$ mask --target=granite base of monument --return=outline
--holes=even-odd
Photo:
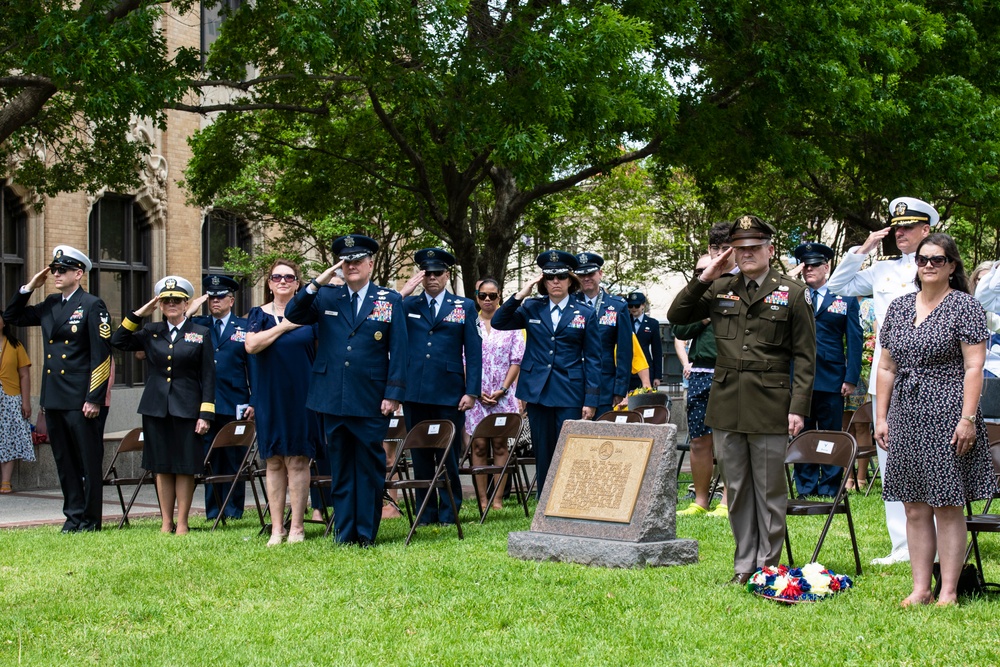
[[[627,568],[689,564],[699,560],[696,540],[676,539],[676,426],[582,421],[565,421],[530,531],[509,533],[508,555],[526,560],[571,562],[594,566]]]

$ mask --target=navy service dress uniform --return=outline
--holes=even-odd
[[[144,434],[143,468],[155,474],[197,475],[204,471],[203,437],[195,432],[197,420],[203,419],[211,423],[215,415],[215,369],[209,329],[186,318],[171,341],[170,324],[166,320],[142,325],[141,318],[131,311],[111,338],[112,346],[125,351],[144,351],[148,373],[138,410],[141,415]],[[177,276],[166,276],[153,289],[162,297],[190,298],[194,288],[190,282]]]
[[[663,359],[662,344],[660,333],[660,324],[657,319],[650,317],[648,313],[644,313],[638,318],[633,318],[633,331],[646,358],[650,372],[650,382],[655,386],[656,381],[662,381],[662,363]],[[636,291],[628,294],[626,301],[629,307],[641,305],[646,303],[646,296],[641,292]],[[628,390],[630,391],[640,388],[642,384],[637,374],[631,374]]]
[[[6,324],[13,326],[40,326],[43,334],[44,359],[40,404],[45,411],[51,444],[64,501],[63,512],[66,518],[64,532],[100,530],[102,522],[103,492],[103,436],[100,419],[85,417],[82,410],[86,401],[103,407],[106,398],[111,367],[111,329],[109,313],[103,301],[80,287],[64,303],[61,293],[51,294],[36,306],[27,305],[32,293],[22,287],[12,298],[2,316]],[[50,268],[90,271],[92,264],[85,254],[69,246],[56,246]]]
[[[568,419],[581,419],[583,406],[597,408],[601,377],[601,342],[595,311],[584,303],[574,300],[572,294],[568,295],[555,327],[551,311],[558,305],[552,303],[543,282],[538,284],[543,296],[518,300],[514,296],[503,303],[493,317],[492,326],[499,330],[526,330],[526,346],[517,383],[516,397],[526,402],[532,442],[535,451],[538,491],[540,497],[563,423]],[[574,255],[560,251],[545,251],[536,260],[545,274],[563,274],[578,266]],[[572,281],[579,280],[570,273]]]
[[[215,363],[215,417],[210,422],[210,428],[203,438],[206,455],[215,437],[226,424],[236,420],[238,416],[237,406],[244,406],[250,404],[251,362],[245,348],[245,342],[248,325],[245,318],[238,317],[231,311],[224,320],[217,322],[214,316],[196,316],[191,318],[193,322],[209,328]],[[213,471],[217,474],[236,474],[246,452],[244,447],[230,447],[215,451],[211,462]],[[203,291],[211,297],[233,295],[239,288],[239,283],[231,277],[222,275],[207,275],[202,279]],[[225,518],[242,519],[245,503],[246,484],[242,481],[233,492],[224,510]],[[220,509],[217,504],[214,485],[205,485],[205,497],[206,519],[213,520],[218,516]],[[218,497],[224,499],[229,492],[230,484],[219,484]]]
[[[380,413],[383,399],[400,401],[404,400],[407,351],[407,334],[401,296],[393,290],[367,282],[356,313],[352,309],[353,294],[347,285],[320,287],[314,282],[292,298],[286,308],[285,317],[296,324],[319,324],[319,345],[312,371],[307,407],[322,415],[333,479],[332,488],[335,533],[337,542],[369,546],[374,544],[380,523],[386,470],[386,458],[382,443],[388,429],[388,418]],[[379,248],[376,240],[353,234],[335,239],[332,250],[346,261],[356,261],[372,254]]]
[[[599,399],[594,419],[613,409],[613,396],[627,396],[631,372],[633,348],[632,343],[632,322],[625,299],[609,294],[602,288],[591,304],[596,314],[601,341],[602,358],[601,363],[602,373]],[[594,273],[604,265],[604,258],[597,253],[583,252],[576,256],[578,265],[574,272],[577,276]],[[580,290],[573,297],[583,303],[589,303],[589,298]]]
[[[406,296],[403,303],[410,352],[408,356],[404,416],[408,430],[421,421],[432,419],[447,419],[455,425],[455,436],[446,464],[456,509],[461,509],[462,495],[459,468],[465,425],[465,413],[457,408],[463,395],[480,396],[482,388],[482,340],[478,334],[475,304],[471,299],[457,296],[445,289],[438,295],[432,316],[428,294]],[[456,523],[451,504],[444,496],[444,490],[430,490],[432,496],[421,519],[422,523]],[[449,271],[455,263],[455,257],[441,248],[425,248],[415,254],[415,262],[423,271]],[[412,450],[415,477],[426,479],[431,477],[439,459],[438,453],[427,450]],[[415,502],[420,506],[428,492],[418,489]]]
[[[841,390],[844,383],[857,386],[860,376],[863,335],[860,319],[860,307],[856,298],[836,295],[825,284],[811,293],[815,315],[817,346],[815,376],[810,417],[805,423],[805,429],[841,430],[843,423],[844,397]],[[795,484],[798,495],[836,496],[844,470],[838,466],[810,464],[795,464]],[[794,250],[795,257],[806,266],[828,263],[834,256],[833,249],[823,244],[811,242],[802,244]]]
[[[736,544],[734,581],[744,583],[758,567],[779,564],[784,537],[787,494],[784,459],[788,447],[788,414],[809,415],[813,382],[816,338],[812,307],[804,284],[769,268],[751,297],[745,275],[724,276],[705,284],[696,277],[677,295],[668,312],[670,322],[687,325],[710,317],[716,339],[718,354],[705,422],[712,427],[715,446],[720,455],[727,486],[730,522]],[[755,216],[743,216],[732,225],[729,237],[734,248],[768,243],[775,230]]]

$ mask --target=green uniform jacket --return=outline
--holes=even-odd
[[[809,415],[813,385],[816,348],[815,323],[805,284],[771,269],[761,280],[753,301],[748,298],[743,275],[725,276],[708,285],[695,278],[677,295],[668,312],[669,321],[687,325],[710,316],[715,334],[718,354],[705,422],[714,428],[742,433],[775,434],[788,432],[788,414]]]

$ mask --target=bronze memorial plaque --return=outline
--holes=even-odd
[[[653,444],[653,439],[600,437],[568,435],[544,513],[548,516],[626,523],[630,522]]]

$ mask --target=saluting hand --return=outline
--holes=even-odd
[[[159,301],[159,296],[157,295],[139,309],[135,311],[135,314],[140,317],[146,317],[152,314],[155,310]]]
[[[335,274],[336,270],[343,265],[343,259],[330,267],[314,279],[319,285],[325,285],[329,284]]]
[[[525,285],[514,297],[518,300],[522,300],[531,295],[537,285],[544,279],[544,273],[540,273]]]
[[[47,267],[34,275],[31,281],[27,285],[28,290],[35,290],[43,285],[50,274],[50,269]]]
[[[872,232],[870,234],[862,246],[858,249],[856,254],[868,254],[888,235],[892,228],[890,227],[883,228],[885,229]]]
[[[416,287],[420,285],[425,275],[425,270],[417,270],[412,277],[408,280],[400,291],[401,297],[406,297],[410,295],[415,291]]]
[[[699,277],[700,282],[709,283],[721,277],[726,273],[725,268],[729,265],[729,261],[735,250],[731,247],[725,250],[721,253],[705,267],[705,269]]]
[[[204,303],[208,300],[209,296],[208,294],[204,294],[190,302],[190,305],[185,314],[188,317],[192,317],[200,310]]]

